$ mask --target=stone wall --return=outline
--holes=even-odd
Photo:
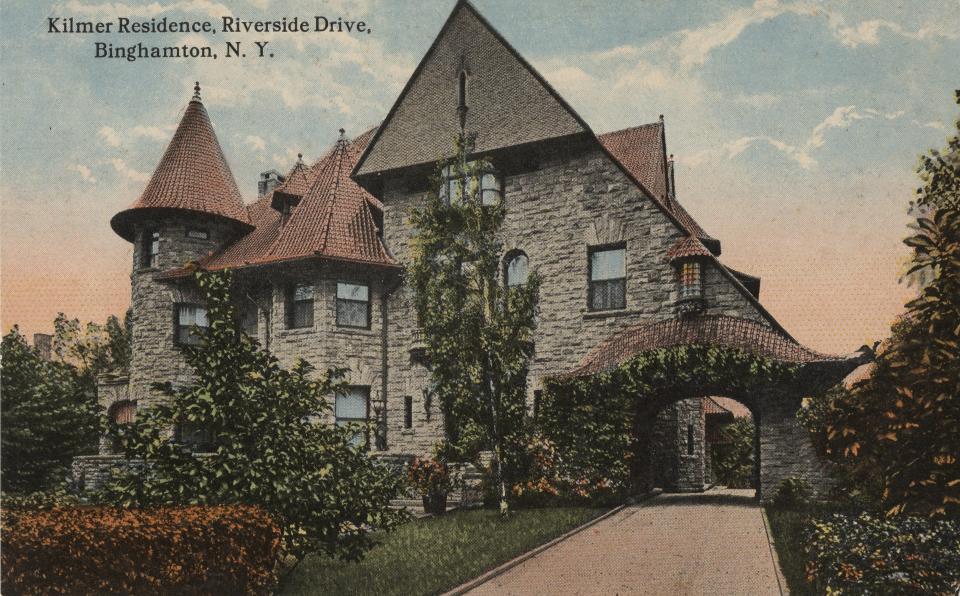
[[[653,436],[651,454],[656,483],[667,492],[701,492],[708,483],[706,462],[703,402],[701,398],[689,398],[663,407],[657,415],[653,427]],[[692,430],[692,452],[689,448],[690,441],[689,430]]]
[[[121,470],[132,464],[122,456],[118,455],[98,455],[94,456],[78,456],[73,459],[71,469],[73,482],[76,488],[81,491],[100,489],[110,477],[113,470]]]
[[[132,267],[132,354],[130,372],[130,399],[136,400],[139,409],[164,398],[150,386],[158,382],[170,382],[176,385],[189,384],[191,373],[174,341],[174,304],[180,302],[202,303],[203,299],[193,287],[192,279],[180,281],[164,281],[156,278],[160,272],[180,267],[205,256],[228,241],[235,231],[233,225],[211,217],[180,215],[165,215],[152,222],[150,227],[137,225]],[[160,248],[155,269],[142,267],[144,246],[143,235],[152,230],[160,231]],[[206,230],[210,236],[205,240],[187,237],[187,231],[193,229]]]
[[[538,145],[522,160],[537,166],[505,173],[504,184],[507,215],[502,235],[504,251],[522,250],[543,279],[540,301],[540,325],[535,337],[536,351],[531,367],[528,387],[530,398],[546,376],[571,369],[591,348],[629,325],[675,317],[677,293],[676,273],[665,255],[669,249],[684,233],[632,183],[606,155],[588,143]],[[390,298],[388,420],[399,421],[404,395],[412,395],[417,423],[412,432],[390,425],[390,449],[420,453],[439,437],[440,423],[429,414],[423,396],[428,378],[426,370],[410,364],[409,349],[416,344],[411,288],[404,286]],[[425,204],[427,191],[421,178],[394,176],[385,179],[383,197],[386,247],[402,264],[411,260],[409,218],[413,210]],[[626,309],[592,313],[588,308],[588,248],[621,243],[626,249]],[[761,314],[721,274],[708,268],[704,282],[708,309],[763,321]]]

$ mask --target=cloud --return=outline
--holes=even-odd
[[[913,124],[921,127],[928,128],[945,131],[947,130],[947,126],[943,122],[939,121],[935,121],[921,122],[917,120],[912,120]]]
[[[272,156],[273,163],[284,172],[290,169],[299,158],[300,150],[290,147],[289,147],[283,155],[275,153]]]
[[[93,176],[90,168],[81,164],[72,164],[67,166],[66,170],[78,173],[84,181],[93,184],[97,184],[97,178]]]
[[[795,145],[767,135],[744,136],[723,144],[719,150],[704,150],[694,153],[681,161],[687,165],[695,166],[712,158],[721,157],[730,160],[735,159],[756,143],[764,143],[777,150],[806,170],[813,170],[818,164],[812,153],[826,145],[826,134],[833,129],[847,129],[856,121],[877,119],[892,120],[900,118],[904,111],[884,112],[871,108],[867,108],[858,111],[855,105],[837,107],[832,113],[814,127],[805,142]]]
[[[951,39],[960,39],[960,34],[938,25],[933,25],[921,28],[914,32],[905,29],[899,24],[885,19],[875,19],[863,21],[854,26],[847,26],[842,16],[832,12],[829,21],[832,27],[834,36],[845,46],[855,48],[861,45],[877,45],[880,40],[879,34],[882,29],[902,37],[915,40],[923,40],[936,37]]]
[[[120,136],[114,128],[107,126],[102,126],[97,133],[97,135],[103,142],[112,147],[119,147],[122,142]]]
[[[678,32],[680,39],[675,50],[682,66],[687,67],[704,64],[712,51],[729,44],[734,41],[751,25],[759,24],[789,13],[807,15],[812,15],[817,12],[813,7],[803,3],[782,4],[775,0],[757,0],[752,6],[733,10],[720,19],[695,29],[685,29]]]
[[[60,7],[60,11],[89,17],[114,18],[121,17],[136,18],[152,18],[171,12],[194,13],[203,14],[213,18],[232,15],[231,11],[224,5],[206,0],[186,0],[163,4],[156,2],[140,5],[133,5],[117,2],[110,2],[98,4],[85,4],[77,0],[70,0],[64,5]]]
[[[244,143],[252,149],[258,151],[263,151],[266,147],[266,143],[264,139],[258,136],[254,135],[249,135],[245,137]]]
[[[143,138],[154,141],[168,141],[172,136],[174,128],[172,125],[160,127],[156,126],[147,126],[137,125],[126,131],[118,131],[114,128],[110,126],[103,126],[98,130],[97,135],[106,145],[114,148],[119,147],[126,141],[133,141]]]
[[[156,141],[167,141],[171,139],[174,129],[174,125],[169,125],[161,127],[155,126],[142,126],[138,125],[130,129],[129,136],[134,139],[139,138],[145,138]]]
[[[150,175],[143,173],[129,167],[123,159],[117,158],[113,158],[106,161],[106,163],[112,165],[116,172],[132,180],[140,182],[146,182],[150,179]]]

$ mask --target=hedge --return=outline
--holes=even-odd
[[[830,594],[909,594],[954,595],[960,591],[960,526],[953,520],[933,521],[925,518],[905,516],[885,519],[863,513],[856,517],[836,513],[827,519],[815,521],[807,536],[808,561],[806,578],[821,591]]]
[[[270,589],[280,544],[280,532],[270,517],[259,508],[248,506],[191,506],[133,510],[103,507],[59,508],[42,511],[3,511],[2,519],[2,593],[7,594],[136,594],[265,593]]]

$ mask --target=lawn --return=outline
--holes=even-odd
[[[813,586],[807,583],[805,570],[807,559],[804,550],[804,532],[814,517],[821,517],[830,512],[827,508],[810,507],[802,508],[780,508],[771,506],[766,508],[781,569],[789,587],[790,594],[794,596],[817,596]]]
[[[282,594],[358,594],[409,595],[442,593],[601,514],[604,510],[588,508],[551,508],[514,511],[508,519],[502,519],[496,510],[469,510],[452,512],[443,516],[411,521],[388,535],[359,563],[349,563],[320,558],[307,558],[293,573],[284,586]]]

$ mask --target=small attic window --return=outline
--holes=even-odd
[[[695,261],[685,261],[680,265],[679,274],[679,294],[681,300],[690,299],[702,298],[702,286],[701,267],[699,262]]]
[[[458,79],[458,107],[463,108],[467,107],[467,75],[465,71],[460,71]]]
[[[445,205],[460,204],[463,195],[469,195],[475,191],[479,192],[482,206],[495,206],[499,204],[503,190],[502,179],[492,167],[484,166],[480,171],[474,171],[478,162],[468,162],[463,168],[464,173],[459,176],[456,168],[451,165],[446,166],[443,170],[443,181],[440,191],[440,198]],[[480,179],[478,188],[471,187],[471,181],[466,172],[476,175]]]
[[[209,240],[209,231],[204,229],[194,228],[192,229],[188,229],[186,233],[187,238],[201,240]]]

